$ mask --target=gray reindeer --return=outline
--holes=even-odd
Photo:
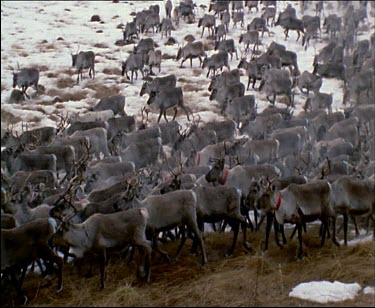
[[[22,94],[24,94],[27,98],[31,98],[26,94],[26,89],[27,91],[28,87],[33,85],[38,93],[39,71],[38,69],[32,68],[24,68],[20,70],[19,68],[19,64],[17,62],[18,66],[18,70],[16,73],[12,67],[10,67],[13,71],[13,87],[14,89],[17,85],[22,90]]]
[[[90,51],[86,52],[82,51],[76,54],[71,54],[72,58],[72,67],[77,69],[77,75],[78,73],[77,80],[77,85],[79,82],[79,76],[81,76],[81,81],[83,80],[82,75],[83,69],[89,69],[89,77],[94,79],[95,75],[95,67],[94,69],[95,61],[95,56],[94,52]]]

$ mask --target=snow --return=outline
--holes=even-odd
[[[359,294],[362,288],[358,283],[344,283],[337,281],[332,282],[326,281],[313,281],[309,282],[301,283],[294,287],[289,294],[290,297],[295,297],[320,303],[324,303],[335,302],[343,301],[355,298],[355,296]]]
[[[366,294],[370,294],[375,295],[375,287],[373,287],[367,286],[369,287],[365,287],[363,290],[363,293]]]

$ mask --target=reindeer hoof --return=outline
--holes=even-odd
[[[225,257],[229,257],[234,253],[232,251],[228,251],[225,253]]]
[[[254,250],[252,245],[248,242],[244,242],[243,245],[244,248],[250,251],[253,251]]]

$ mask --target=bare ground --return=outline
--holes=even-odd
[[[27,306],[201,306],[332,306],[362,307],[375,305],[375,296],[361,293],[354,300],[325,304],[321,304],[289,297],[288,293],[299,283],[320,280],[333,281],[337,280],[346,283],[359,283],[362,287],[375,285],[374,264],[374,241],[347,247],[335,247],[330,240],[321,249],[317,225],[311,225],[304,239],[305,258],[301,261],[296,261],[297,243],[296,238],[286,244],[283,249],[278,249],[272,239],[269,250],[266,254],[262,252],[264,232],[248,232],[248,239],[255,250],[249,254],[241,245],[242,236],[241,232],[234,255],[226,259],[224,255],[232,240],[232,232],[223,234],[217,233],[205,233],[205,240],[208,262],[204,267],[200,267],[200,255],[196,256],[190,254],[191,240],[187,242],[176,264],[169,264],[157,254],[152,254],[151,283],[147,285],[139,284],[136,278],[136,268],[134,262],[127,266],[125,257],[111,256],[106,269],[106,288],[99,291],[99,271],[97,263],[93,263],[93,275],[85,278],[86,268],[79,276],[76,268],[70,263],[65,266],[63,271],[64,287],[62,293],[56,293],[56,276],[43,279],[39,274],[31,273],[25,278],[24,289],[29,299]],[[13,306],[15,298],[13,292],[2,289],[2,306]],[[177,242],[171,242],[161,245],[172,257],[177,251]]]

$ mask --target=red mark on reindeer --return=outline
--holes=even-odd
[[[225,184],[228,176],[229,170],[227,169],[225,169],[224,173],[224,177],[220,180],[219,181],[220,184],[223,185]]]
[[[279,210],[281,203],[282,196],[280,192],[278,194],[278,198],[276,206],[276,210]]]

